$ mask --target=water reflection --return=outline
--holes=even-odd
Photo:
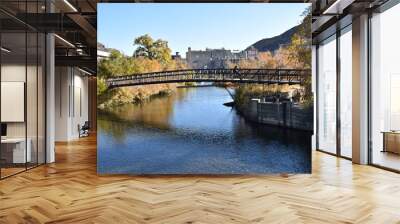
[[[262,125],[252,124],[246,121],[230,108],[222,105],[223,103],[231,100],[229,95],[224,89],[213,87],[207,88],[195,88],[179,89],[176,94],[167,97],[157,98],[148,103],[140,105],[127,105],[111,111],[99,113],[98,152],[98,172],[103,173],[162,174],[188,173],[193,174],[209,173],[213,174],[228,173],[265,173],[286,172],[290,173],[301,172],[310,172],[311,154],[311,138],[310,133]]]
[[[137,125],[141,125],[158,128],[159,129],[170,129],[170,117],[173,112],[175,102],[183,100],[189,90],[193,90],[190,88],[183,88],[168,97],[160,96],[153,97],[150,101],[142,104],[134,105],[125,105],[106,111],[99,111],[99,117],[98,124],[101,130],[111,135],[119,141],[123,141],[128,133],[125,129],[130,126],[133,127]],[[118,123],[123,123],[128,126],[121,125]]]

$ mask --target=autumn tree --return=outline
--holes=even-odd
[[[290,60],[293,61],[301,67],[304,68],[311,68],[311,39],[312,41],[311,32],[311,17],[312,19],[311,11],[311,7],[308,7],[302,14],[303,18],[301,23],[296,33],[292,37],[290,45],[288,46],[288,50],[290,54]]]
[[[311,69],[311,6],[303,12],[301,22],[298,29],[292,37],[290,43],[281,47],[274,52],[260,52],[258,55],[256,60],[245,60],[235,64],[231,64],[228,66],[233,67],[237,65],[242,68],[273,68],[282,69],[286,68],[289,69],[293,68],[302,69]],[[245,102],[245,99],[256,96],[274,94],[277,92],[284,92],[290,89],[274,89],[269,87],[265,88],[260,88],[244,86],[245,87],[240,87],[235,99],[239,104]],[[301,96],[300,101],[306,105],[311,106],[313,102],[313,97],[311,87],[311,77],[310,75],[300,88],[296,88]]]
[[[303,19],[298,30],[292,38],[292,40],[288,50],[291,52],[291,60],[295,60],[299,63],[301,68],[311,69],[312,58],[311,43],[312,39],[311,32],[311,24],[312,20],[311,7],[309,7],[302,13]],[[304,88],[304,91],[302,95],[302,101],[307,105],[311,106],[313,103],[313,97],[311,83],[311,76],[309,76],[303,84]]]
[[[262,63],[262,66],[260,67],[267,69],[271,69],[276,68],[277,64],[273,54],[269,51],[267,52],[260,52],[258,55],[258,61],[259,59]]]
[[[125,74],[130,74],[134,73],[134,68],[132,65],[132,60],[131,58],[126,56],[117,50],[113,50],[110,55],[109,58],[101,60],[98,64],[98,77],[106,79],[107,78]]]
[[[110,54],[109,58],[105,59],[99,61],[98,66],[98,74],[97,85],[98,83],[97,94],[101,95],[107,91],[107,86],[105,80],[108,78],[126,74],[130,74],[134,72],[134,68],[132,65],[132,59],[124,55],[120,52],[117,50],[112,50]]]
[[[150,93],[144,88],[128,87],[109,89],[106,83],[106,79],[122,75],[143,73],[179,69],[187,69],[187,64],[182,60],[171,60],[170,50],[166,41],[160,40],[155,41],[148,35],[142,35],[144,36],[136,37],[134,42],[137,47],[133,56],[127,56],[117,50],[113,50],[108,58],[101,59],[98,63],[98,89],[97,87],[98,101],[102,108],[112,105],[118,105],[126,103],[139,102],[145,99]],[[169,83],[157,87],[153,87],[154,95],[161,92],[169,91],[170,87]]]
[[[162,63],[163,64],[168,64],[171,60],[171,51],[169,47],[168,46],[168,42],[160,39],[157,40],[153,40],[153,39],[150,35],[146,34],[135,38],[134,42],[134,46],[138,46],[137,47],[134,53],[134,57],[143,57],[152,60],[156,60]]]

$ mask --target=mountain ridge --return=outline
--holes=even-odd
[[[284,32],[279,35],[272,37],[263,39],[258,41],[246,48],[246,50],[248,50],[252,47],[256,48],[258,51],[262,52],[266,52],[268,51],[273,52],[277,50],[278,50],[281,45],[289,44],[291,40],[292,37],[298,29],[300,25],[297,25]]]

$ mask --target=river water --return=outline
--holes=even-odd
[[[311,173],[311,134],[307,132],[251,123],[243,118],[233,109],[222,104],[232,100],[225,89],[216,87],[203,87],[201,88],[179,88],[176,93],[166,97],[159,97],[141,105],[127,105],[116,108],[112,111],[98,113],[98,172],[104,174],[252,174],[275,173]]]

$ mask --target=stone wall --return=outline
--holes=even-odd
[[[305,130],[309,131],[313,131],[313,107],[305,108],[301,105],[290,102],[281,102],[277,103],[267,102],[263,102],[259,99],[251,99],[247,107],[238,110],[243,113],[246,118],[255,122],[266,124],[274,125],[291,128]]]

